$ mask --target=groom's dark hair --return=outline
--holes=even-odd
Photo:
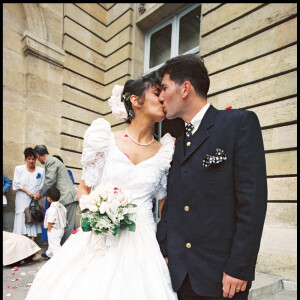
[[[209,89],[210,84],[210,80],[208,76],[208,72],[204,64],[203,59],[199,55],[193,54],[188,54],[186,55],[181,55],[168,60],[158,71],[161,78],[166,74],[169,74],[171,80],[175,81],[177,85],[178,83],[180,86],[183,82],[188,81],[191,83],[195,90],[198,95],[207,98],[207,94]]]

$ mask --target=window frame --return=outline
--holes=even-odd
[[[181,18],[188,13],[201,5],[201,3],[197,3],[192,5],[187,6],[173,14],[167,19],[161,22],[157,25],[148,30],[145,35],[144,63],[144,74],[147,74],[151,72],[160,68],[165,62],[151,68],[149,68],[150,62],[150,48],[151,36],[158,31],[163,28],[170,24],[172,25],[171,36],[171,44],[170,59],[178,55],[179,45],[180,21]],[[155,204],[154,209],[154,213],[153,213],[156,224],[160,221],[158,214],[159,200],[154,198],[153,200]],[[155,128],[153,125],[153,134],[157,139],[160,143],[162,128],[162,122],[158,122],[158,134],[155,134],[154,129]],[[198,46],[182,54],[191,54],[196,53],[200,51],[200,47],[198,43]],[[201,21],[201,15],[200,17],[200,23]]]
[[[197,4],[190,5],[173,14],[167,19],[161,22],[146,32],[145,37],[144,61],[144,74],[147,74],[151,72],[160,68],[164,63],[162,63],[151,68],[150,67],[150,48],[151,36],[158,31],[170,24],[172,25],[171,36],[171,41],[170,58],[172,58],[179,55],[178,50],[179,52],[179,43],[180,23],[180,19],[185,15],[196,8],[201,6],[201,3],[195,3]],[[199,45],[194,48],[182,54],[190,54],[199,52],[200,47]]]

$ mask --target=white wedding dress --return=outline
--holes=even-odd
[[[80,229],[76,234],[72,234],[59,251],[39,270],[27,295],[27,300],[155,300],[176,300],[177,296],[172,287],[168,267],[161,253],[156,237],[156,226],[152,212],[152,198],[163,199],[166,195],[166,184],[167,176],[174,149],[174,139],[167,133],[161,140],[162,146],[156,155],[138,164],[134,165],[126,155],[120,151],[116,144],[109,122],[99,118],[93,122],[84,135],[83,152],[82,156],[83,172],[82,178],[88,186],[96,186],[101,183],[110,183],[130,193],[133,200],[137,207],[136,232],[131,232],[127,230],[121,231],[117,237],[117,243],[113,246],[107,246],[100,243],[99,237],[90,232],[84,232]]]

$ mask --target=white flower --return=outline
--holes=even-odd
[[[124,104],[121,100],[121,96],[124,88],[123,86],[115,85],[112,91],[112,95],[109,99],[108,102],[111,108],[112,108],[112,112],[118,120],[125,121],[128,119],[128,115]]]
[[[123,203],[122,202],[124,198],[123,194],[119,193],[117,193],[113,196],[115,196],[115,200],[119,202],[119,203]]]
[[[94,204],[94,205],[98,202],[100,201],[98,194],[94,189],[89,195],[89,202],[90,204]]]
[[[119,203],[118,201],[114,199],[110,204],[108,209],[106,211],[107,214],[112,221],[112,222],[116,224],[117,222],[118,213],[118,209],[120,205],[120,201]]]
[[[110,220],[106,218],[102,218],[100,219],[99,219],[96,226],[100,229],[105,228],[112,228],[113,226],[113,224],[109,221]]]
[[[125,214],[134,214],[125,217],[135,222],[135,205],[128,204],[131,202],[130,194],[109,183],[103,183],[98,186],[88,195],[81,196],[80,205],[81,210],[88,209],[89,212],[81,213],[81,217],[88,223],[90,224],[92,230],[99,234],[110,236],[117,234],[121,225],[121,229],[126,228],[127,224],[120,224],[121,220],[123,220]]]
[[[126,198],[126,200],[127,204],[125,205],[130,204],[132,201],[130,194],[126,191],[123,192],[124,198]]]
[[[107,202],[110,204],[114,199],[114,194],[112,191],[108,196],[107,198]]]
[[[98,207],[95,205],[90,205],[89,208],[90,211],[94,212],[98,211]]]
[[[90,200],[89,201],[89,197],[88,195],[84,195],[80,198],[79,205],[81,210],[83,210],[87,208],[89,208]]]
[[[100,206],[99,208],[99,212],[102,214],[104,214],[108,208],[109,207],[109,203],[105,201],[103,201]]]
[[[123,92],[124,88],[124,87],[119,85],[115,85],[112,91],[112,95],[116,97],[120,97]]]
[[[96,194],[99,195],[104,199],[106,199],[113,189],[113,186],[110,184],[102,184],[98,186],[97,186],[95,190]]]

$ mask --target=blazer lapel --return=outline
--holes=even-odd
[[[209,137],[209,134],[208,129],[212,126],[214,125],[216,113],[217,113],[217,109],[215,109],[211,104],[204,116],[198,129],[194,134],[193,137],[193,141],[190,147],[185,156],[183,154],[181,160],[181,164],[182,164],[194,153],[196,149],[200,147],[203,142]]]

